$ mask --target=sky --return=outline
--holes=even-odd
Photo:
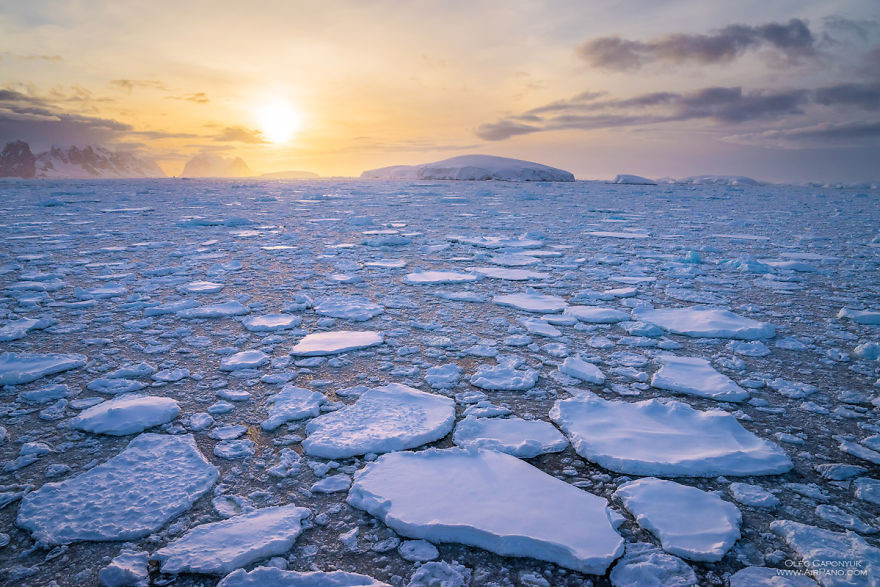
[[[880,4],[875,0],[740,0],[734,3],[699,0],[556,1],[474,0],[267,1],[219,2],[212,0],[33,0],[3,3],[0,13],[0,143],[21,138],[37,153],[53,145],[101,145],[155,159],[169,176],[179,174],[187,160],[200,152],[242,157],[255,172],[306,170],[325,175],[349,176],[386,165],[423,163],[471,152],[526,159],[566,169],[583,179],[605,179],[624,172],[656,178],[709,174],[745,175],[768,181],[875,181],[880,179]]]

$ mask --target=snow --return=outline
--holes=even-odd
[[[286,422],[304,419],[317,416],[326,400],[323,395],[300,387],[286,385],[277,394],[270,396],[266,402],[268,413],[267,419],[262,422],[261,427],[267,431],[274,431]]]
[[[521,160],[485,155],[465,155],[431,163],[413,166],[399,165],[366,171],[361,174],[361,178],[391,180],[452,180],[479,181],[483,180],[572,182],[575,178],[570,172],[540,164]]]
[[[750,484],[734,482],[730,484],[729,489],[730,493],[734,500],[744,505],[759,508],[766,508],[771,509],[777,507],[780,503],[779,499],[761,486]]]
[[[866,310],[854,310],[847,308],[843,308],[837,313],[837,319],[846,318],[860,324],[869,325],[880,325],[880,311]]]
[[[39,319],[25,318],[10,321],[0,329],[0,342],[7,342],[24,338],[30,331],[41,330],[47,328],[55,324],[56,320],[44,318]]]
[[[654,545],[647,543],[627,543],[625,554],[615,565],[610,574],[611,583],[615,587],[686,587],[697,585],[697,578],[692,568],[680,558],[665,553]]]
[[[84,541],[134,540],[155,532],[170,520],[189,509],[197,499],[212,487],[218,476],[217,468],[210,464],[199,451],[191,435],[172,436],[146,433],[134,438],[123,451],[109,460],[75,476],[56,483],[47,483],[22,499],[15,525],[29,531],[38,543],[53,545]]]
[[[238,301],[230,301],[229,302],[213,304],[197,307],[182,309],[176,312],[179,317],[188,319],[203,318],[221,318],[248,314],[250,310]]]
[[[466,417],[457,423],[453,436],[453,441],[457,446],[482,448],[500,451],[521,458],[532,458],[541,454],[563,451],[569,444],[567,439],[550,423],[538,420],[525,420],[518,418],[486,418]]]
[[[688,308],[634,310],[633,314],[637,320],[656,325],[671,333],[695,337],[731,338],[745,340],[752,340],[772,338],[775,334],[775,328],[770,324],[746,318],[725,310],[696,307]]]
[[[368,320],[384,312],[383,307],[365,298],[357,296],[336,296],[323,299],[313,307],[315,312],[320,315],[360,322]]]
[[[286,553],[292,546],[302,531],[302,521],[312,515],[310,509],[287,505],[261,509],[216,522],[196,526],[180,538],[172,542],[152,555],[150,559],[160,561],[162,573],[176,574],[184,572],[211,574],[225,574],[255,561]]]
[[[454,363],[448,363],[446,364],[432,367],[427,370],[425,376],[425,380],[432,388],[439,389],[451,389],[457,384],[460,378],[462,371],[461,367]]]
[[[407,284],[418,284],[422,285],[463,283],[477,281],[480,276],[472,273],[465,273],[450,271],[421,271],[407,274],[402,281]]]
[[[713,562],[720,560],[740,537],[741,514],[734,505],[723,500],[715,494],[671,481],[649,477],[626,483],[618,488],[614,495],[635,518],[638,524],[656,536],[666,552],[693,561]]]
[[[455,418],[453,400],[439,395],[422,392],[402,384],[390,384],[381,387],[373,388],[361,394],[355,403],[311,420],[306,427],[307,437],[301,444],[307,454],[325,458],[343,458],[370,453],[382,453],[409,449],[444,438],[452,429]]]
[[[834,571],[839,569],[823,566],[817,566],[818,574],[814,577],[820,584],[828,586],[849,585],[869,585],[880,571],[880,548],[872,546],[853,532],[840,533],[789,520],[777,520],[770,523],[770,530],[785,541],[801,560],[822,562],[827,561],[850,561],[859,563],[858,567],[854,566],[850,569],[861,571],[862,574],[838,575]]]
[[[585,361],[577,357],[567,357],[559,367],[559,371],[564,374],[586,382],[601,385],[605,383],[606,378],[603,372],[595,365]]]
[[[284,570],[273,567],[260,566],[247,573],[244,569],[238,569],[229,574],[218,583],[217,587],[263,587],[267,586],[282,587],[390,587],[387,583],[381,582],[365,575],[341,571],[323,572],[317,571],[303,572]]]
[[[179,403],[170,398],[130,394],[125,394],[100,403],[85,410],[71,420],[71,425],[75,428],[89,432],[117,436],[123,436],[142,432],[146,429],[173,421],[180,413]]]
[[[610,182],[614,184],[637,185],[658,185],[655,181],[641,176],[629,174],[619,174]]]
[[[236,353],[225,358],[221,362],[219,369],[222,371],[235,371],[241,369],[251,369],[260,367],[269,363],[270,357],[262,351],[256,350],[249,350]]]
[[[860,499],[876,505],[880,505],[880,481],[872,478],[865,477],[854,480],[855,492],[855,496]]]
[[[540,280],[550,278],[551,274],[523,269],[518,269],[491,267],[468,267],[467,270],[472,273],[495,279],[499,279],[515,281]]]
[[[492,301],[497,305],[511,307],[525,311],[537,313],[546,313],[550,314],[563,311],[567,306],[566,301],[557,296],[534,293],[516,293],[518,294],[499,295],[494,297]]]
[[[308,334],[295,345],[291,351],[292,355],[303,356],[319,356],[343,353],[379,345],[385,341],[381,333],[373,331],[333,331]]]
[[[539,376],[538,371],[528,368],[519,369],[519,360],[506,357],[499,357],[498,365],[480,365],[470,379],[470,384],[483,389],[494,391],[502,390],[509,391],[527,391],[536,385]]]
[[[400,535],[440,543],[447,542],[471,545],[505,556],[526,557],[552,562],[567,568],[601,575],[623,551],[623,541],[611,525],[605,500],[567,484],[514,457],[503,453],[478,449],[431,449],[417,453],[401,452],[384,455],[357,473],[347,499],[348,503],[377,517]]]
[[[310,491],[314,493],[334,493],[348,490],[351,484],[351,479],[348,475],[342,474],[336,474],[319,480],[310,487]]]
[[[626,474],[643,475],[708,477],[720,475],[744,476],[780,474],[792,469],[792,463],[781,448],[756,436],[741,426],[733,416],[718,410],[698,411],[678,401],[653,399],[639,402],[606,401],[591,393],[585,393],[574,398],[556,401],[549,415],[569,438],[576,452],[583,457],[607,469]]]
[[[17,385],[31,382],[46,376],[85,366],[88,358],[80,354],[63,354],[51,353],[45,354],[18,352],[2,352],[0,356],[0,385]]]
[[[242,320],[242,324],[248,331],[255,332],[274,332],[294,328],[300,325],[302,321],[301,317],[289,314],[269,314],[257,316],[247,316]]]
[[[740,402],[749,398],[749,393],[737,385],[729,378],[713,369],[709,361],[696,357],[685,357],[670,355],[660,355],[657,359],[663,366],[652,376],[651,385],[656,388],[694,396],[730,402]]]

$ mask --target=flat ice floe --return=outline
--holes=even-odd
[[[221,360],[219,370],[224,371],[233,371],[243,369],[254,369],[265,365],[269,363],[270,357],[265,353],[259,350],[249,350],[236,353]]]
[[[382,344],[385,340],[381,333],[373,331],[333,331],[308,334],[293,347],[291,354],[299,356],[318,356],[336,354],[362,349]]]
[[[57,354],[53,353],[43,354],[16,352],[2,352],[0,356],[0,385],[17,385],[34,381],[42,377],[85,366],[88,357],[80,354]]]
[[[692,307],[688,308],[656,309],[633,310],[633,314],[637,320],[656,325],[671,333],[695,337],[726,338],[753,340],[772,338],[776,333],[773,325],[743,317],[726,310]]]
[[[77,476],[55,483],[47,483],[22,499],[15,524],[29,531],[40,544],[53,545],[84,541],[134,540],[152,534],[173,518],[189,509],[196,500],[213,486],[218,477],[218,471],[199,451],[191,435],[174,436],[146,433],[132,440],[125,450],[103,463]]]
[[[349,320],[354,321],[366,321],[384,312],[383,307],[365,298],[358,296],[333,296],[322,300],[314,306],[315,312],[320,315]]]
[[[451,431],[455,420],[454,401],[443,396],[423,392],[401,384],[391,384],[371,389],[363,393],[355,403],[311,420],[306,427],[307,437],[301,444],[308,455],[326,458],[343,458],[370,453],[382,453],[414,448],[443,438]]]
[[[390,587],[389,584],[376,580],[369,576],[341,571],[323,572],[318,571],[308,572],[301,572],[281,569],[273,567],[258,567],[247,573],[244,569],[237,569],[225,577],[218,583],[216,587],[264,587],[268,586],[277,587]]]
[[[456,445],[463,447],[474,447],[495,450],[523,458],[532,458],[541,454],[563,451],[569,444],[567,439],[549,422],[538,420],[525,420],[518,418],[483,418],[467,417],[457,423],[452,439]]]
[[[695,357],[683,357],[671,355],[660,355],[657,360],[663,365],[651,378],[651,385],[656,388],[689,395],[730,402],[740,402],[749,398],[749,394],[726,376],[716,371],[707,360]]]
[[[301,317],[290,314],[268,314],[266,315],[245,317],[242,321],[242,325],[249,331],[254,332],[272,332],[294,328],[300,325],[302,321]]]
[[[498,365],[480,365],[470,379],[471,385],[492,391],[526,391],[535,386],[539,377],[538,371],[527,367],[519,368],[522,361],[517,357],[499,356]]]
[[[715,494],[671,481],[649,477],[626,483],[618,488],[614,495],[635,518],[639,524],[658,538],[665,551],[689,560],[709,562],[719,561],[740,537],[741,513],[732,503],[723,500]]]
[[[711,477],[721,475],[741,476],[782,474],[791,469],[793,465],[784,450],[772,443],[756,436],[741,426],[734,416],[720,410],[698,411],[679,401],[651,399],[639,402],[607,401],[591,393],[585,393],[574,398],[557,401],[549,414],[570,439],[575,450],[579,455],[605,468],[619,473],[639,475]]]
[[[586,382],[601,385],[605,383],[606,377],[599,367],[593,364],[576,357],[567,357],[559,367],[559,371],[564,374]]]
[[[121,436],[139,433],[146,429],[173,421],[180,413],[180,408],[177,402],[171,398],[140,395],[123,395],[100,403],[83,411],[71,420],[72,427],[94,433]]]
[[[531,270],[509,268],[489,267],[468,267],[467,270],[485,277],[514,281],[538,280],[551,278],[549,273],[531,271]]]
[[[403,279],[403,282],[409,284],[447,284],[471,282],[478,280],[481,276],[471,273],[464,273],[449,271],[423,271],[406,274]]]
[[[317,416],[320,412],[321,406],[326,402],[326,398],[321,394],[303,388],[292,386],[284,386],[281,391],[269,398],[266,403],[268,410],[268,418],[262,422],[261,427],[267,431],[273,431],[286,422]]]
[[[591,323],[614,323],[631,320],[631,317],[629,313],[624,312],[610,308],[591,306],[568,306],[565,310],[565,314],[573,316],[582,322]]]
[[[616,563],[609,576],[611,583],[614,587],[689,587],[697,584],[697,578],[692,568],[681,559],[666,553],[652,544],[643,542],[630,543],[626,545],[625,555]]]
[[[386,455],[357,472],[347,499],[348,503],[377,517],[400,535],[438,543],[447,542],[476,546],[504,556],[528,557],[551,562],[586,573],[602,574],[623,551],[623,541],[611,525],[606,500],[567,484],[512,456],[500,452],[477,449],[432,449],[419,452],[399,452]],[[528,512],[522,515],[510,515],[514,512]]]
[[[848,585],[874,585],[880,571],[880,548],[872,546],[854,532],[840,533],[789,520],[778,520],[770,523],[770,530],[785,540],[788,545],[803,561],[832,562],[859,564],[848,569],[861,571],[863,574],[835,574],[834,570],[847,570],[845,566],[832,567],[828,566],[821,567],[815,578],[820,583],[827,586]],[[831,571],[825,574],[824,569]]]
[[[312,515],[309,509],[288,505],[261,509],[217,522],[204,524],[195,527],[183,536],[156,552],[151,558],[160,561],[162,572],[173,574],[184,572],[211,574],[224,574],[255,561],[286,553],[292,546],[302,530],[302,521]]]
[[[566,301],[558,296],[534,293],[516,293],[518,294],[499,295],[494,297],[492,301],[497,305],[511,307],[529,312],[540,313],[557,313],[563,311],[567,306]]]
[[[177,316],[188,319],[205,318],[218,318],[245,315],[251,311],[245,306],[239,302],[235,301],[229,301],[229,302],[213,304],[183,309],[176,312]]]

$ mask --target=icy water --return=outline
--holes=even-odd
[[[631,584],[637,567],[666,584],[725,584],[744,567],[797,568],[805,560],[861,561],[865,575],[815,577],[827,584],[878,584],[880,519],[880,366],[880,196],[873,192],[778,186],[618,186],[587,182],[565,183],[316,181],[300,182],[143,180],[87,182],[5,182],[0,185],[0,341],[0,462],[0,581],[9,585],[97,585],[101,568],[157,584],[212,585],[233,569],[270,565],[297,571],[347,571],[393,585],[424,584],[445,576],[451,585],[532,585]],[[452,448],[455,442],[502,450],[515,456],[451,450],[390,458],[379,454]],[[206,558],[220,544],[233,551]]]

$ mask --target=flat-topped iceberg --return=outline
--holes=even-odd
[[[397,180],[456,180],[475,181],[490,180],[513,181],[536,181],[567,182],[574,181],[574,175],[567,171],[528,161],[495,156],[475,154],[459,156],[436,162],[419,165],[399,165],[365,171],[360,177],[370,179]]]
[[[85,472],[57,483],[49,483],[23,497],[15,524],[31,532],[34,539],[42,544],[53,545],[84,541],[135,540],[153,533],[173,518],[188,510],[197,499],[212,487],[218,476],[218,471],[199,451],[191,434],[174,436],[146,433],[134,438],[121,453]]]
[[[743,317],[726,310],[696,307],[686,308],[652,309],[633,310],[633,314],[637,320],[655,325],[669,332],[693,337],[726,338],[745,340],[769,339],[775,336],[775,328],[771,324]]]
[[[619,174],[610,182],[613,184],[638,185],[657,185],[656,181],[641,176],[630,174]]]
[[[671,481],[648,477],[629,482],[618,488],[614,495],[635,518],[639,524],[658,538],[666,552],[694,561],[714,562],[722,559],[726,553],[740,537],[741,513],[735,505],[721,499],[718,495]]]
[[[458,543],[479,547],[503,556],[527,557],[552,562],[564,567],[586,573],[602,575],[623,550],[623,541],[610,522],[606,500],[570,485],[508,454],[480,449],[432,449],[419,452],[398,452],[385,455],[356,473],[347,501],[351,505],[377,517],[400,535],[440,543]]]
[[[370,453],[382,453],[413,448],[441,439],[451,431],[455,420],[454,401],[443,396],[423,392],[401,384],[391,384],[371,389],[363,393],[355,403],[311,420],[306,427],[308,437],[301,443],[307,454],[324,458],[343,458]]]
[[[778,446],[755,435],[741,426],[734,416],[719,410],[700,411],[678,401],[653,399],[633,403],[605,400],[591,393],[585,393],[574,398],[556,401],[549,415],[568,436],[579,455],[607,469],[620,473],[638,475],[710,477],[721,475],[739,476],[780,474],[789,471],[793,466],[785,451]]]
[[[373,331],[334,331],[309,334],[299,341],[293,348],[291,354],[299,356],[318,356],[336,354],[362,349],[382,344],[385,340],[381,333]]]

